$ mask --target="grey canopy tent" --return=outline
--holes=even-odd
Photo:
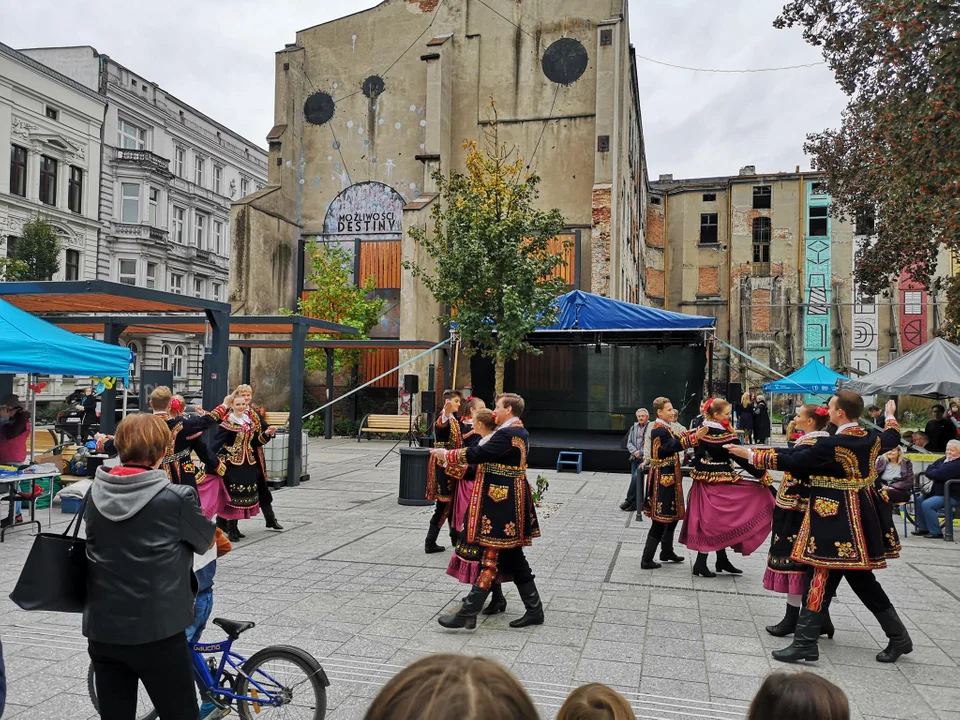
[[[839,385],[842,389],[856,392],[862,395],[909,395],[935,397],[960,396],[960,348],[940,338],[935,338],[875,371],[860,378],[840,381]]]

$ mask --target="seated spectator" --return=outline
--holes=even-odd
[[[801,672],[794,674],[776,673],[768,676],[752,702],[746,720],[850,720],[849,702],[843,691],[832,683],[818,675],[807,672]]]
[[[871,405],[868,409],[869,420],[874,424],[883,427],[884,425],[883,411],[876,405]]]
[[[579,687],[571,693],[563,704],[556,716],[556,720],[636,720],[636,716],[629,702],[620,694],[603,684],[593,683]]]
[[[924,431],[917,431],[911,434],[911,442],[914,447],[921,450],[928,450],[929,437]]]
[[[484,658],[452,654],[435,654],[423,658],[410,665],[395,676],[382,688],[364,716],[365,720],[485,720],[490,717],[499,720],[539,720],[539,715],[531,699],[515,677],[505,667],[494,661]]]
[[[950,480],[960,479],[960,440],[952,440],[947,443],[945,457],[935,461],[923,471],[932,483],[930,494],[925,497],[918,495],[915,498],[917,529],[911,534],[933,538],[943,538],[943,534],[940,530],[938,514],[945,506],[944,491],[945,483]],[[960,483],[951,487],[950,502],[955,509],[960,502]]]
[[[933,418],[926,424],[925,433],[929,438],[929,442],[926,448],[931,452],[944,452],[947,442],[953,439],[957,439],[957,429],[953,422],[945,417],[945,409],[943,405],[937,404],[932,407]]]
[[[170,483],[166,471],[159,468],[172,435],[165,421],[157,415],[144,413],[127,416],[119,424],[114,442],[122,464],[112,468],[98,468],[84,514],[88,563],[87,592],[82,625],[92,662],[101,717],[105,719],[133,718],[136,713],[138,679],[142,682],[161,719],[198,720],[199,712],[194,689],[192,662],[185,631],[194,621],[194,589],[197,581],[192,571],[194,554],[204,554],[214,540],[216,526],[202,514],[195,488]]]
[[[914,482],[914,472],[912,462],[903,455],[902,448],[897,447],[880,456],[876,461],[877,483],[877,490],[882,492],[889,501],[895,504],[907,502],[912,495]]]

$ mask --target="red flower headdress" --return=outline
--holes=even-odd
[[[828,416],[828,408],[823,405],[816,407],[815,414],[820,417],[824,417]]]

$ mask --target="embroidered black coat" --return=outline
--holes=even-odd
[[[222,476],[230,498],[230,505],[237,508],[252,508],[259,505],[259,496],[258,483],[265,483],[266,470],[262,448],[272,438],[265,434],[267,425],[263,417],[255,410],[247,413],[252,422],[247,426],[233,422],[228,415],[219,425],[212,445],[218,456],[217,474]]]
[[[900,544],[896,529],[875,486],[876,460],[880,453],[895,447],[900,441],[899,425],[891,419],[883,433],[858,427],[849,427],[834,435],[822,438],[809,445],[803,444],[790,449],[766,449],[753,452],[756,467],[809,474],[809,503],[791,555],[795,562],[827,569],[867,570],[885,568],[887,559],[899,556]]]
[[[667,424],[657,421],[650,430],[651,450],[649,459],[650,469],[647,478],[647,495],[644,503],[643,512],[654,521],[668,523],[684,519],[685,513],[683,496],[680,453],[696,444],[695,432],[688,432],[677,435]]]
[[[737,471],[738,466],[765,485],[770,485],[772,481],[768,472],[753,467],[745,460],[732,456],[722,445],[729,444],[741,444],[738,436],[734,431],[707,426],[707,435],[698,437],[692,467],[691,478],[695,481],[711,484],[741,482],[743,479]]]
[[[455,484],[466,470],[466,466],[452,465],[446,468],[440,463],[439,459],[432,457],[428,465],[428,479],[425,499],[443,502],[451,502],[456,489]],[[455,416],[445,422],[441,413],[434,426],[435,439],[434,447],[455,450],[463,447],[464,426]]]
[[[499,430],[484,444],[447,452],[447,464],[473,464],[477,466],[475,482],[465,524],[468,543],[494,549],[509,549],[531,545],[533,539],[541,535],[531,492],[526,476],[529,435],[520,423]]]

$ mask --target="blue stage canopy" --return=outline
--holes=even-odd
[[[100,342],[69,332],[36,317],[0,299],[0,373],[8,374],[23,373],[58,375],[77,375],[128,379],[132,356],[129,349]]]
[[[715,318],[672,312],[603,297],[578,290],[574,290],[558,298],[559,312],[556,324],[537,330],[551,332],[568,330],[587,331],[660,331],[709,330],[715,327]]]
[[[763,391],[767,393],[796,394],[835,393],[838,381],[850,379],[827,367],[819,359],[814,359],[785,378],[770,382],[763,385]]]

